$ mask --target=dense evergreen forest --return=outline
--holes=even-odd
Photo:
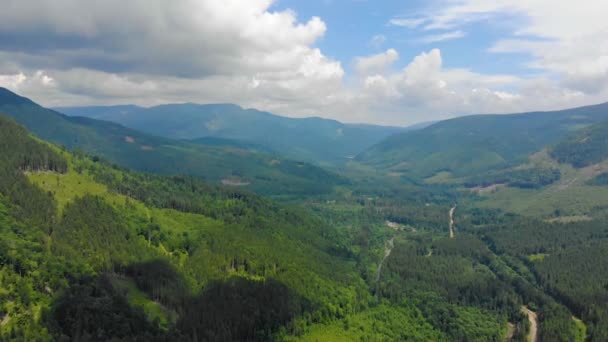
[[[342,179],[336,193],[301,197],[282,203],[242,189],[209,183],[193,175],[164,175],[138,172],[78,149],[68,150],[39,139],[10,119],[0,116],[0,341],[248,341],[259,340],[350,341],[403,340],[426,341],[526,341],[535,326],[539,341],[608,341],[608,219],[605,203],[595,203],[588,215],[564,218],[557,212],[550,218],[528,217],[480,206],[482,199],[456,184],[430,184],[405,174],[386,179],[368,172]],[[494,170],[463,180],[461,185],[471,187],[502,183],[528,191],[541,191],[562,181],[562,167],[529,166]],[[584,185],[592,189],[604,185],[605,173],[598,173]],[[289,174],[314,172],[318,169],[295,163]],[[454,239],[448,233],[453,220]]]
[[[512,169],[490,172],[480,176],[470,178],[465,182],[465,186],[470,187],[475,187],[479,186],[484,187],[500,184],[508,185],[514,187],[528,189],[540,188],[553,183],[559,180],[561,176],[559,169],[543,168],[520,168],[518,169]]]
[[[566,139],[556,144],[551,151],[551,154],[554,158],[563,163],[569,163],[578,168],[588,166],[605,160],[608,156],[608,122],[601,122],[590,126]]]
[[[308,324],[343,317],[364,307],[371,298],[352,266],[347,262],[332,257],[330,244],[320,231],[327,229],[322,220],[273,203],[252,194],[229,191],[184,178],[169,178],[141,175],[115,169],[96,158],[78,157],[36,140],[15,123],[3,118],[1,122],[2,176],[0,204],[0,259],[1,337],[12,340],[108,340],[114,338],[129,340],[232,340],[265,339],[275,336],[298,333]],[[96,182],[103,171],[112,176],[133,179],[123,188],[114,190],[111,176],[104,180],[109,186]],[[133,193],[132,197],[122,196],[119,191]],[[137,199],[147,197],[148,206]]]

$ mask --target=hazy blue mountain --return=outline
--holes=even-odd
[[[85,116],[114,122],[155,135],[178,139],[195,139],[205,137],[215,137],[241,140],[264,146],[270,149],[301,160],[336,163],[354,156],[391,135],[405,130],[404,128],[356,124],[345,124],[337,121],[315,117],[298,119],[284,117],[253,109],[244,109],[234,104],[210,104],[206,105],[190,104],[170,104],[148,108],[144,108],[130,105],[102,107],[79,107],[57,108],[57,110],[68,115]]]
[[[289,160],[270,153],[260,153],[261,148],[256,149],[241,143],[226,141],[205,142],[201,144],[158,137],[113,123],[84,117],[71,117],[40,106],[28,99],[15,94],[4,88],[0,88],[0,113],[9,116],[42,139],[73,149],[78,148],[86,152],[100,156],[118,164],[141,171],[164,174],[177,174],[197,176],[212,182],[217,182],[244,187],[266,194],[284,194],[325,193],[333,190],[333,185],[344,182],[341,177],[310,164]]]
[[[592,124],[608,119],[608,103],[558,111],[500,115],[476,115],[457,118],[436,123],[426,128],[394,135],[379,143],[357,156],[357,160],[379,168],[408,173],[422,177],[430,177],[441,171],[449,172],[456,177],[470,176],[480,172],[510,166],[525,161],[530,154],[558,141],[575,132]]]

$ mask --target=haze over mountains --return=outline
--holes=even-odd
[[[314,181],[323,184],[318,191],[329,193],[333,187],[346,181],[317,167],[295,161],[302,160],[316,164],[351,169],[358,164],[367,165],[383,173],[423,180],[439,176],[444,182],[450,180],[468,184],[485,183],[488,175],[526,163],[531,155],[578,134],[591,125],[608,119],[608,103],[558,111],[497,115],[476,115],[402,128],[367,125],[350,125],[318,118],[292,119],[254,110],[246,110],[234,105],[170,105],[147,108],[131,106],[61,108],[72,115],[83,114],[89,117],[68,117],[44,108],[3,88],[0,108],[44,138],[50,139],[71,148],[78,147],[90,153],[95,153],[124,165],[145,171],[203,176],[213,181],[248,187],[260,191],[276,187],[280,179],[294,183],[296,179],[310,186]],[[96,119],[102,118],[138,127],[147,133]],[[345,158],[349,152],[353,157]]]
[[[244,109],[236,105],[224,104],[199,105],[195,104],[171,104],[145,108],[131,105],[102,107],[60,107],[55,110],[73,116],[82,116],[119,123],[124,126],[159,136],[177,139],[196,139],[206,137],[233,139],[254,143],[293,158],[302,160],[333,164],[345,162],[372,145],[395,133],[408,130],[404,128],[358,124],[344,124],[337,121],[319,118],[309,118],[297,119],[284,117],[252,109]]]
[[[88,153],[94,154],[124,166],[146,172],[197,176],[217,183],[222,182],[250,188],[261,192],[285,195],[302,191],[311,193],[325,193],[331,191],[333,186],[345,182],[341,177],[310,164],[283,158],[267,151],[260,152],[249,145],[219,144],[222,146],[202,145],[196,143],[159,137],[121,126],[113,123],[82,117],[70,117],[42,107],[28,99],[17,95],[0,87],[0,112],[10,116],[41,138],[65,146],[70,149],[77,148]]]

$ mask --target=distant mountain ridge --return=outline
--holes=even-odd
[[[252,109],[245,109],[233,104],[209,104],[203,105],[187,103],[188,104],[169,104],[146,108],[130,105],[119,106],[75,107],[55,108],[59,111],[68,115],[84,116],[118,123],[122,125],[156,135],[177,139],[196,139],[208,137],[235,139],[263,146],[296,159],[326,163],[337,163],[345,161],[393,134],[405,131],[408,128],[359,124],[346,124],[333,120],[316,117],[306,118],[290,118]]]
[[[454,177],[470,176],[490,170],[505,168],[526,161],[529,155],[560,140],[585,127],[608,119],[608,103],[556,111],[498,115],[474,115],[442,121],[422,129],[393,135],[357,156],[358,161],[382,169],[405,173],[423,178],[430,177],[445,171]]]
[[[200,177],[215,183],[237,184],[248,189],[270,195],[283,194],[324,193],[331,192],[334,185],[343,183],[345,179],[321,168],[307,163],[286,159],[274,153],[238,143],[222,142],[209,142],[202,144],[159,137],[121,126],[115,123],[83,117],[70,117],[52,110],[44,108],[26,98],[13,93],[6,89],[0,87],[0,113],[9,116],[42,139],[73,149],[78,149],[107,159],[122,166],[145,172],[173,175],[177,174]]]

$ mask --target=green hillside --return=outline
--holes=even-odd
[[[185,176],[168,177],[131,171],[82,154],[72,154],[35,138],[10,119],[0,118],[0,339],[13,341],[96,340],[162,341],[269,340],[356,340],[477,341],[500,340],[524,341],[529,328],[520,308],[525,305],[539,314],[541,340],[603,341],[607,336],[606,287],[593,285],[606,276],[606,243],[608,239],[601,217],[570,223],[548,223],[476,208],[458,208],[456,239],[447,238],[448,205],[398,198],[336,197],[335,202],[308,201],[298,206],[286,206],[238,189],[213,185]],[[581,271],[596,264],[593,277]]]
[[[608,119],[608,104],[599,105],[552,112],[545,112],[503,115],[477,115],[443,121],[417,131],[407,132],[392,136],[359,155],[356,160],[375,167],[422,178],[432,177],[442,172],[447,173],[451,178],[470,177],[487,171],[505,168],[526,162],[528,156],[586,126]]]
[[[576,168],[569,164],[560,163],[551,157],[550,153],[546,148],[528,158],[528,162],[506,170],[502,173],[527,174],[534,177],[528,179],[534,182],[521,184],[517,183],[518,179],[500,180],[502,183],[480,185],[466,190],[478,193],[481,200],[477,205],[484,207],[498,208],[506,211],[549,220],[566,221],[588,220],[592,216],[605,211],[604,198],[608,197],[608,188],[595,183],[603,173],[608,172],[608,161],[583,168]],[[489,177],[495,173],[491,172],[478,177],[472,177],[471,182],[475,180],[497,180],[497,178]],[[542,176],[559,175],[559,177],[540,177]]]
[[[297,162],[264,151],[260,152],[247,146],[217,142],[200,144],[157,137],[136,131],[113,123],[80,117],[69,117],[42,107],[5,89],[0,88],[0,112],[13,118],[19,123],[25,126],[39,137],[70,149],[78,149],[107,159],[123,166],[146,172],[170,175],[180,174],[201,177],[211,182],[228,184],[253,190],[260,193],[272,195],[311,195],[331,193],[334,186],[346,182],[343,178],[307,163]]]
[[[600,122],[568,135],[559,141],[530,156],[528,162],[510,168],[465,178],[464,184],[471,190],[480,194],[483,200],[481,205],[551,220],[568,221],[587,220],[589,217],[605,211],[604,198],[608,197],[608,188],[604,185],[608,184],[608,126],[606,122]]]
[[[198,105],[194,104],[172,104],[146,108],[134,106],[80,107],[56,108],[60,112],[70,115],[83,116],[115,122],[125,126],[155,135],[178,139],[195,139],[205,137],[214,137],[240,140],[256,144],[278,152],[295,159],[325,163],[337,163],[345,161],[392,134],[402,131],[402,128],[365,125],[357,125],[345,124],[332,120],[317,118],[294,119],[229,104]]]
[[[291,333],[307,320],[321,321],[353,312],[369,301],[364,284],[351,264],[328,254],[332,242],[322,237],[329,228],[317,218],[246,193],[212,186],[188,178],[166,178],[121,170],[92,159],[77,157],[35,140],[23,129],[7,119],[0,118],[1,179],[0,192],[0,338],[44,341],[57,338],[106,340],[111,337],[149,340],[159,336],[181,338],[197,334],[205,339],[241,339]],[[242,310],[251,310],[246,319],[240,317]]]
[[[602,162],[608,158],[608,121],[606,121],[586,128],[566,139],[556,144],[551,150],[551,156],[562,163],[568,163],[578,168],[584,167]]]

